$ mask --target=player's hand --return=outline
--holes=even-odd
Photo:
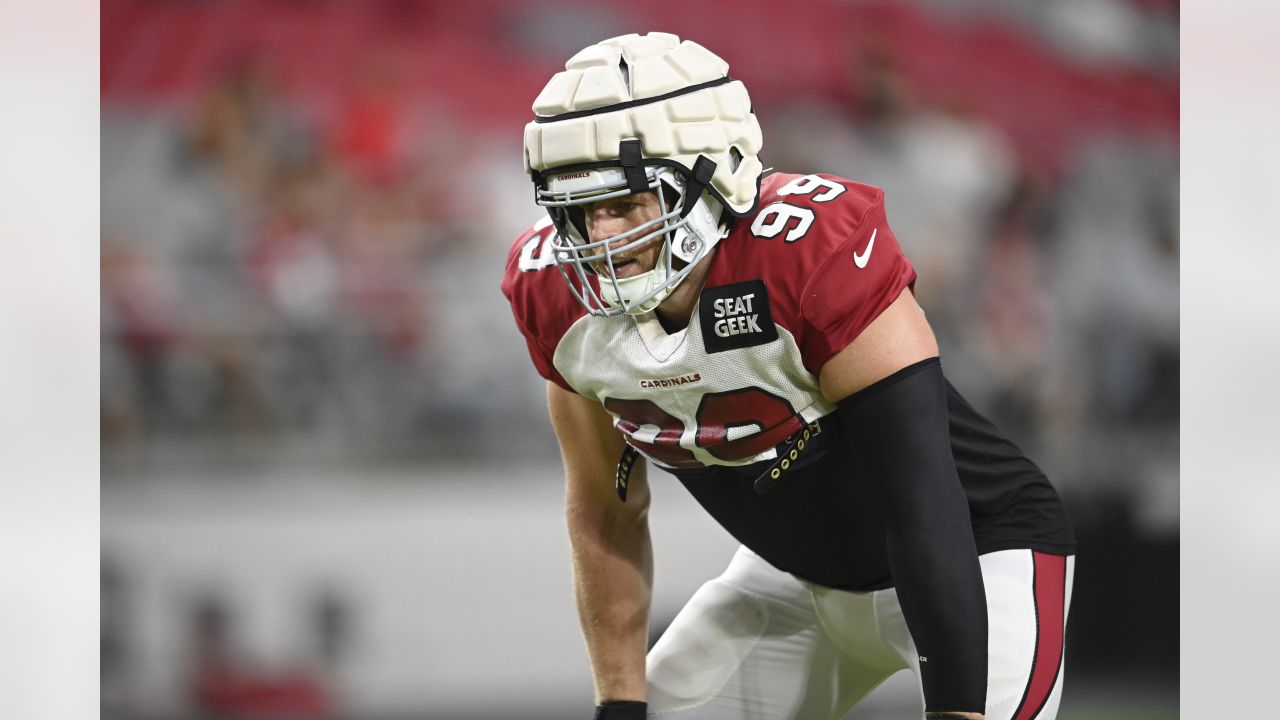
[[[597,706],[593,720],[646,720],[647,703],[642,701],[605,701]]]

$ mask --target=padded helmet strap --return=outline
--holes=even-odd
[[[642,159],[642,150],[641,141],[637,139],[624,139],[619,142],[619,159],[631,193],[636,194],[647,191],[649,184],[645,172],[641,163]]]
[[[688,181],[683,200],[680,216],[685,218],[690,213],[705,189],[710,185],[717,163],[704,155],[699,155],[693,167],[692,178]]]

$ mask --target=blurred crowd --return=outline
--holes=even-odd
[[[497,288],[508,243],[538,215],[519,161],[522,114],[478,119],[444,88],[424,83],[392,42],[360,54],[342,77],[309,79],[325,86],[319,103],[281,70],[279,54],[247,42],[222,54],[212,70],[178,83],[178,91],[139,97],[104,86],[102,133],[102,433],[105,480],[213,461],[221,467],[475,459],[556,452],[544,420],[541,389]],[[1176,521],[1178,374],[1178,172],[1176,104],[1154,110],[1172,119],[1152,124],[1145,115],[1075,130],[1061,115],[1084,100],[1047,108],[1011,89],[1002,96],[976,98],[947,79],[948,57],[935,57],[933,72],[911,51],[863,28],[842,38],[835,78],[795,84],[767,75],[772,56],[744,56],[690,30],[684,33],[722,53],[751,89],[765,134],[764,161],[778,170],[833,173],[886,188],[890,223],[919,272],[918,295],[940,337],[949,376],[1047,468],[1065,493],[1150,494],[1153,530]],[[1152,103],[1144,88],[1177,80],[1177,4],[1149,0],[1025,3],[995,0],[934,0],[911,7],[912,21],[938,36],[971,33],[956,17],[976,16],[1077,74],[1102,73],[1137,88],[1133,103]],[[517,77],[550,75],[571,48],[596,39],[567,24],[518,24],[519,6],[493,3],[491,36],[477,37],[473,47],[524,32],[545,51]],[[816,4],[892,24],[904,10],[835,2]],[[634,28],[635,18],[605,8],[586,25],[603,33]],[[539,87],[497,77],[486,91],[531,102]],[[1034,112],[1056,133],[1037,135],[1004,120]],[[128,21],[143,24],[153,3],[131,2]],[[104,53],[129,53],[106,38]]]
[[[484,194],[468,196],[485,139],[458,135],[437,112],[428,126],[389,66],[374,64],[358,79],[336,119],[318,125],[276,91],[270,68],[252,56],[236,64],[188,111],[177,117],[129,111],[104,113],[102,279],[103,378],[102,425],[105,458],[125,469],[166,461],[165,448],[177,449],[176,463],[204,448],[253,460],[292,448],[319,462],[354,454],[419,456],[451,452],[449,439],[502,413],[517,417],[526,403],[503,394],[512,383],[505,328],[471,305],[496,306],[496,273],[503,260],[497,236],[485,239]]]

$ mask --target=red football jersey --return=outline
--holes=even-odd
[[[552,261],[549,245],[555,229],[544,219],[521,235],[511,249],[502,286],[540,374],[563,387],[602,402],[630,443],[659,464],[672,468],[746,464],[774,458],[774,447],[799,428],[835,410],[821,395],[817,374],[825,363],[854,339],[915,280],[915,273],[888,226],[881,189],[829,175],[774,174],[763,179],[757,212],[736,221],[730,234],[719,243],[688,328],[667,334],[653,313],[605,318],[590,316],[571,294]]]

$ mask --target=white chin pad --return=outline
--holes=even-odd
[[[660,282],[664,278],[658,277],[666,274],[657,269],[632,277],[617,279],[617,288],[619,292],[615,292],[614,284],[606,278],[602,278],[600,285],[600,296],[608,304],[615,307],[622,307],[624,298],[628,304],[636,298],[640,298],[652,291]],[[657,302],[653,302],[653,306],[656,307]]]
[[[675,287],[668,287],[641,303],[634,303],[652,292],[666,281],[669,276],[667,271],[666,248],[660,252],[655,268],[647,272],[631,277],[617,279],[617,293],[609,277],[600,276],[600,297],[607,304],[613,307],[623,307],[625,303],[632,306],[625,310],[629,315],[654,310],[670,293]]]

